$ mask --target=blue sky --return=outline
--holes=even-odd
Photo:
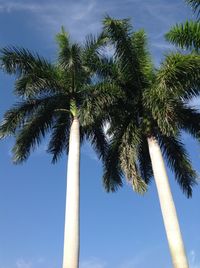
[[[63,235],[66,171],[66,156],[57,165],[51,165],[50,156],[45,153],[45,142],[32,155],[26,163],[20,166],[12,165],[10,152],[13,142],[12,138],[0,142],[0,268],[60,268],[62,260]],[[154,182],[150,185],[148,193],[142,197],[135,194],[125,182],[124,188],[114,194],[107,194],[103,189],[101,179],[102,173],[101,164],[88,144],[82,146],[81,173],[81,249],[80,268],[171,268],[171,263]],[[158,66],[163,56],[171,47],[163,38],[164,33],[175,23],[183,20],[192,16],[190,10],[182,0],[120,0],[85,0],[81,1],[13,0],[0,0],[0,46],[13,45],[24,46],[54,60],[56,55],[55,35],[63,24],[69,31],[73,39],[82,41],[87,33],[95,33],[100,30],[102,17],[107,13],[118,18],[130,17],[135,28],[143,28],[147,31],[151,50],[155,64]],[[190,262],[192,268],[200,268],[200,215],[199,211],[200,195],[200,187],[195,187],[192,200],[187,200],[175,182],[173,176],[169,170],[170,181]],[[13,104],[14,100],[12,93],[14,79],[1,73],[0,78],[1,83],[0,98],[0,117]],[[183,136],[191,155],[195,168],[199,171],[200,150],[196,143],[188,136]]]

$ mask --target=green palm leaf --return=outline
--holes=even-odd
[[[132,28],[129,22],[130,21],[126,19],[122,20],[114,20],[108,16],[103,20],[105,34],[108,36],[114,46],[116,51],[115,54],[120,59],[121,65],[121,71],[126,74],[126,80],[130,81],[132,84],[132,90],[134,89],[136,91],[140,88],[141,88],[142,79],[142,75],[140,67],[139,60],[138,56],[132,44]],[[131,78],[134,77],[134,80]]]
[[[53,118],[54,114],[50,106],[49,105],[48,109],[40,109],[34,116],[29,119],[24,126],[19,132],[16,138],[16,142],[13,151],[14,156],[13,157],[13,161],[16,163],[20,163],[24,161],[29,157],[32,148],[32,150],[34,150],[36,145],[39,145],[41,142],[41,140],[50,129],[53,123]]]
[[[67,117],[65,112],[62,112],[64,113],[59,114],[55,121],[54,125],[52,127],[52,131],[51,135],[50,140],[47,151],[51,154],[53,155],[52,162],[52,163],[56,163],[62,155],[63,152],[68,153],[69,142],[69,138],[70,132],[69,134],[70,126],[71,122],[69,117]]]
[[[180,48],[185,49],[193,50],[197,52],[199,52],[200,46],[200,22],[198,21],[186,21],[185,23],[177,24],[171,28],[171,29],[165,36],[167,40],[173,44],[178,45]]]
[[[117,141],[118,140],[112,139],[111,143],[110,141],[109,149],[106,154],[106,156],[104,162],[103,180],[104,188],[105,188],[107,192],[114,192],[118,190],[123,184],[122,179],[123,174],[119,161],[119,145]]]
[[[197,174],[196,173],[193,169],[185,148],[179,137],[168,137],[160,134],[159,139],[161,147],[170,167],[175,174],[176,178],[184,193],[186,193],[188,197],[192,197],[192,189],[193,187],[196,183]]]

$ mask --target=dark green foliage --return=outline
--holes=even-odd
[[[165,60],[161,65],[160,69],[157,74],[157,79],[160,87],[164,89],[168,90],[170,95],[170,91],[175,95],[184,97],[185,99],[189,99],[195,96],[198,96],[200,91],[199,89],[200,81],[200,57],[197,55],[183,55],[179,53],[174,53],[176,54],[171,54],[167,56]]]
[[[41,70],[43,67],[43,70],[49,69],[50,65],[45,59],[41,57],[37,54],[33,54],[28,50],[23,48],[13,47],[8,47],[1,49],[1,53],[4,55],[3,60],[2,62],[1,60],[1,66],[7,73],[12,74],[22,75],[30,72],[33,70],[37,69],[37,68]]]
[[[186,102],[194,97],[199,95],[200,71],[200,57],[197,55],[182,55],[177,53],[168,55],[157,72],[155,82],[153,86],[145,91],[143,96],[143,100],[146,106],[152,113],[153,117],[162,131],[166,135],[172,135],[176,134],[178,126],[177,119],[177,112],[182,105],[179,100],[181,95],[181,100]]]
[[[141,139],[141,143],[139,144],[138,153],[138,157],[139,167],[141,174],[142,179],[144,180],[146,184],[149,184],[153,176],[153,172],[152,168],[151,161],[148,148],[148,144],[145,136],[142,136]]]
[[[199,52],[200,46],[200,22],[198,21],[187,21],[184,23],[177,24],[171,28],[169,32],[165,35],[166,39],[173,44],[178,46],[183,49],[193,50],[197,52]]]
[[[185,49],[199,53],[200,47],[200,22],[198,16],[199,18],[200,10],[200,1],[198,0],[186,0],[187,3],[192,7],[193,11],[197,13],[197,20],[193,21],[187,21],[183,23],[177,24],[171,28],[169,32],[165,35],[167,40],[173,44],[174,44],[183,49]]]
[[[143,87],[146,81],[144,79],[142,72],[140,62],[140,58],[142,61],[142,56],[138,52],[140,45],[146,43],[145,36],[140,33],[137,33],[137,36],[135,36],[130,25],[130,21],[128,19],[120,20],[114,20],[108,16],[103,20],[104,26],[104,32],[108,37],[111,43],[115,49],[115,56],[118,60],[118,64],[120,64],[120,71],[122,79],[126,81],[126,90],[135,91],[135,92]],[[138,40],[139,44],[138,44],[137,48],[134,47],[133,42],[134,38]],[[142,49],[139,50],[142,52]],[[143,52],[144,54],[144,49]]]
[[[187,105],[186,105],[179,106],[179,109],[177,111],[179,119],[180,117],[180,121],[179,123],[181,128],[186,132],[191,135],[196,139],[199,141],[200,141],[200,115],[199,110],[195,109],[196,108],[188,107]]]
[[[103,131],[103,122],[100,117],[97,118],[98,111],[102,110],[104,103],[110,101],[108,97],[105,99],[106,93],[112,85],[105,82],[98,81],[94,83],[92,79],[94,75],[100,67],[101,58],[98,52],[99,46],[104,43],[102,34],[98,38],[88,39],[85,46],[81,46],[76,43],[72,43],[68,35],[62,27],[61,33],[56,36],[59,47],[57,62],[54,64],[41,57],[37,54],[32,53],[27,49],[12,47],[5,48],[1,50],[0,59],[1,67],[6,73],[16,75],[15,92],[21,101],[5,113],[3,121],[0,126],[0,137],[2,138],[12,134],[16,137],[16,141],[13,151],[13,155],[14,162],[19,163],[25,161],[30,154],[46,135],[50,132],[50,139],[47,151],[53,155],[52,163],[55,163],[64,152],[68,152],[69,135],[71,125],[73,118],[78,116],[80,121],[81,141],[85,138],[90,140],[100,157],[104,157],[107,144],[105,135]],[[90,57],[94,59],[91,65],[89,59]]]
[[[50,129],[52,125],[53,121],[53,110],[51,106],[47,107],[44,108],[46,109],[39,109],[37,113],[34,114],[22,127],[17,134],[16,141],[15,145],[13,149],[14,158],[13,159],[15,163],[22,162],[27,159],[30,154],[31,150],[35,148],[35,146],[40,144],[41,140],[41,138],[45,136],[46,132],[48,132]]]
[[[192,109],[188,104],[188,100],[199,95],[200,68],[200,56],[196,55],[183,55],[179,53],[171,54],[167,55],[160,68],[156,70],[153,66],[147,47],[146,34],[142,31],[134,32],[128,20],[116,20],[106,17],[104,21],[104,30],[115,49],[114,59],[111,64],[110,72],[104,72],[102,75],[113,82],[117,84],[118,90],[122,92],[117,96],[113,93],[115,100],[111,104],[106,111],[110,125],[108,132],[110,136],[110,141],[106,157],[104,159],[104,183],[107,191],[116,191],[122,184],[122,177],[125,176],[129,182],[131,182],[135,191],[142,193],[146,191],[147,185],[150,182],[153,175],[147,140],[150,136],[157,140],[167,161],[184,193],[190,198],[193,186],[196,182],[197,175],[193,169],[184,146],[180,141],[181,138],[179,134],[181,130],[186,131],[199,140],[200,136],[200,128],[199,121],[200,113],[196,110]]]
[[[62,155],[63,152],[68,152],[69,143],[70,127],[70,122],[69,118],[66,117],[66,113],[64,111],[63,113],[59,113],[59,115],[52,128],[52,131],[48,148],[48,152],[52,154],[53,156],[52,162],[54,163],[57,162]]]
[[[80,129],[81,141],[88,139],[104,163],[104,184],[107,191],[115,191],[122,186],[124,175],[132,185],[134,190],[140,193],[145,193],[153,175],[147,140],[148,137],[153,137],[158,140],[166,159],[183,191],[189,198],[192,193],[192,187],[196,181],[196,174],[192,167],[179,135],[183,129],[199,141],[200,116],[199,112],[188,105],[188,100],[199,95],[200,67],[200,56],[196,54],[184,55],[177,53],[167,55],[161,66],[157,71],[153,66],[147,47],[147,39],[144,30],[134,32],[128,20],[115,20],[107,16],[104,21],[103,33],[96,37],[88,36],[84,47],[77,44],[72,44],[67,33],[63,29],[57,36],[59,47],[58,60],[57,64],[52,64],[37,55],[23,49],[9,48],[1,50],[1,67],[8,73],[17,75],[17,80],[15,86],[15,92],[23,101],[12,108],[6,113],[0,128],[0,136],[16,135],[16,144],[13,150],[15,162],[21,162],[26,160],[30,153],[46,134],[50,132],[50,139],[48,150],[53,156],[52,162],[56,162],[63,153],[68,151],[69,131],[73,118],[78,116],[80,121]],[[113,46],[115,56],[109,57],[102,55],[102,51],[106,44]],[[109,146],[104,132],[105,124],[109,125],[107,133],[109,141]]]
[[[180,137],[169,137],[162,135],[160,135],[158,139],[159,139],[160,145],[163,151],[163,153],[166,158],[168,162],[169,167],[174,171],[175,175],[176,178],[184,193],[189,197],[191,197],[192,193],[192,187],[197,183],[196,180],[197,176],[196,172],[192,169],[191,163],[188,156],[183,144],[180,140]]]
[[[106,157],[104,161],[104,170],[103,181],[106,191],[110,192],[110,191],[114,192],[120,187],[123,185],[122,181],[122,177],[123,173],[119,162],[120,154],[120,148],[118,143],[116,139],[112,139],[110,142],[110,147],[107,153]]]

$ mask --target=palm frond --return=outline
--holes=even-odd
[[[193,138],[198,139],[196,140],[200,141],[200,115],[199,110],[185,105],[180,105],[178,109],[177,108],[177,112],[180,124],[181,129],[182,129],[189,134],[193,136]]]
[[[31,100],[20,103],[19,103],[12,108],[8,110],[5,114],[2,122],[0,126],[0,138],[3,138],[10,135],[14,134],[17,128],[21,127],[24,123],[26,117],[35,112],[36,106],[38,109],[38,107],[34,100],[33,101],[29,101]]]
[[[0,56],[1,68],[8,73],[13,74],[17,74],[17,78],[15,84],[15,88],[14,92],[19,96],[24,97],[32,97],[36,95],[36,94],[53,93],[63,90],[62,84],[60,80],[60,70],[55,66],[37,54],[31,53],[30,51],[23,48],[9,47],[11,48],[4,48],[0,50],[1,55]]]
[[[19,163],[25,161],[28,157],[32,148],[33,149],[41,142],[41,138],[45,136],[46,132],[48,132],[54,121],[58,109],[69,106],[67,102],[68,100],[65,95],[61,94],[62,95],[55,95],[50,97],[39,99],[40,100],[35,99],[30,102],[29,100],[19,105],[10,111],[6,115],[4,122],[1,127],[0,133],[5,136],[14,133],[16,134],[16,143],[13,149],[14,155],[14,162]]]
[[[197,53],[200,49],[200,22],[198,21],[187,21],[184,23],[177,24],[171,28],[169,32],[165,35],[166,39],[171,43],[178,46],[183,49],[195,50]]]
[[[70,68],[74,69],[76,73],[79,73],[80,70],[82,70],[82,60],[81,58],[82,50],[78,43],[77,45],[76,43],[72,45],[71,52],[71,61],[69,63],[69,68]]]
[[[143,96],[143,104],[145,109],[150,115],[150,122],[154,125],[155,129],[156,132],[158,127],[162,133],[168,136],[172,135],[176,135],[178,128],[177,119],[177,115],[175,111],[175,107],[177,104],[177,100],[173,97],[171,95],[167,88],[162,88],[162,85],[160,85],[152,84],[154,85],[150,88],[144,91]],[[150,133],[153,130],[151,129]]]
[[[115,20],[108,16],[103,20],[105,34],[107,35],[113,44],[115,48],[115,56],[119,58],[121,62],[122,69],[121,70],[125,75],[126,73],[126,79],[131,82],[132,86],[132,90],[138,90],[138,88],[141,88],[142,78],[143,76],[141,72],[138,56],[132,44],[132,28],[130,22],[131,21],[127,19],[121,20]]]
[[[142,178],[139,172],[139,170],[137,166],[138,158],[138,147],[141,142],[141,136],[140,129],[126,118],[127,125],[122,123],[121,127],[117,131],[117,137],[121,136],[120,145],[119,151],[120,151],[119,157],[120,161],[120,165],[122,170],[124,173],[127,180],[132,184],[134,191],[139,192],[137,193],[143,194],[147,191],[147,186],[145,182]],[[116,130],[114,130],[113,134],[116,135]]]
[[[147,46],[147,37],[145,31],[142,29],[132,34],[132,44],[139,60],[141,69],[142,69],[143,74],[145,74],[147,78],[148,82],[151,82],[154,77],[153,73],[153,65]]]
[[[123,173],[120,166],[119,159],[119,146],[116,139],[115,141],[114,138],[110,143],[107,152],[105,159],[104,157],[103,178],[103,183],[105,188],[107,192],[113,192],[117,191],[120,186],[121,188],[123,184],[122,179]]]
[[[1,49],[0,52],[0,65],[3,70],[10,74],[18,74],[19,76],[23,74],[29,73],[38,68],[41,69],[41,66],[45,71],[46,67],[48,70],[51,65],[47,60],[35,53],[32,53],[27,49],[15,47],[14,46],[12,47],[6,47]]]
[[[114,105],[115,101],[119,100],[122,95],[119,88],[114,83],[105,81],[94,85],[92,85],[84,87],[83,92],[85,96],[84,100],[81,106],[82,111],[80,115],[81,124],[84,126],[88,124],[93,124],[97,118],[100,118],[105,121],[108,120],[109,116],[109,112],[112,105]]]
[[[111,83],[114,83],[120,87],[123,87],[125,83],[125,81],[123,81],[124,78],[122,73],[120,69],[119,62],[112,57],[100,57],[95,63],[91,68],[96,75],[97,75],[97,79],[98,79],[101,81],[107,81]]]
[[[120,157],[119,155],[120,160],[120,164],[121,168],[123,171],[127,180],[132,184],[133,188],[134,191],[138,193],[143,194],[147,191],[147,186],[145,182],[141,176],[140,177],[139,171],[137,165],[137,146],[133,146],[135,145],[132,143],[130,144],[126,143],[122,143],[120,146]]]
[[[60,113],[56,119],[54,124],[52,128],[52,132],[50,138],[50,140],[47,151],[48,152],[53,155],[52,162],[52,163],[56,163],[62,155],[62,154],[65,150],[66,153],[68,153],[69,142],[70,128],[70,120],[69,116],[66,116],[66,113]]]
[[[151,111],[153,117],[163,134],[168,135],[176,135],[179,127],[177,121],[178,123],[177,111],[180,105],[180,101],[183,100],[187,101],[195,96],[199,96],[200,66],[200,56],[196,55],[182,55],[178,53],[174,54],[171,54],[167,56],[160,69],[157,73],[155,82],[151,88],[146,90],[143,95],[143,103],[149,111]]]
[[[19,96],[25,97],[28,98],[32,98],[33,96],[47,94],[52,94],[64,92],[64,87],[67,86],[67,81],[66,84],[62,83],[59,72],[59,71],[60,70],[53,66],[50,66],[44,70],[42,65],[40,69],[38,68],[32,71],[32,73],[25,74],[17,79],[15,83],[15,87],[14,92]]]
[[[139,145],[138,152],[138,162],[141,176],[143,180],[148,185],[153,177],[153,173],[151,161],[149,153],[148,144],[146,140],[145,136],[141,138],[141,141]]]
[[[0,138],[5,137],[9,135],[15,134],[16,131],[20,128],[24,126],[29,118],[30,117],[40,109],[47,106],[51,103],[56,101],[57,98],[57,100],[62,98],[63,99],[62,95],[59,95],[55,96],[50,96],[39,98],[29,99],[25,101],[20,102],[15,105],[4,114],[3,120],[0,127]]]
[[[56,35],[56,39],[59,47],[58,49],[59,49],[58,57],[58,61],[61,66],[65,68],[69,61],[71,57],[71,46],[69,34],[65,31],[64,27],[62,25],[61,30],[61,32]]]
[[[83,59],[84,65],[95,71],[96,69],[96,67],[101,59],[101,53],[103,48],[106,44],[107,40],[103,32],[95,36],[91,34],[86,37],[86,40],[83,49]]]
[[[34,150],[36,146],[40,144],[41,140],[50,129],[53,124],[53,115],[54,115],[52,110],[49,106],[49,110],[47,112],[47,109],[42,109],[38,111],[35,115],[26,122],[25,126],[21,129],[17,135],[15,144],[12,151],[13,151],[13,159],[14,163],[20,163],[25,161],[29,157],[31,150]]]
[[[82,48],[76,43],[72,43],[70,42],[70,38],[68,34],[64,29],[64,27],[62,27],[61,31],[58,35],[57,33],[57,39],[59,46],[59,55],[58,57],[59,65],[62,69],[72,73],[72,77],[71,76],[72,82],[72,87],[75,87],[74,82],[75,82],[75,78],[73,76],[79,74],[82,69]]]
[[[171,94],[180,97],[189,99],[195,96],[198,96],[199,92],[200,78],[200,56],[191,54],[189,55],[185,55],[177,53],[174,53],[167,56],[165,60],[162,64],[160,69],[157,74],[157,82],[161,88],[166,89],[168,94]],[[163,94],[165,93],[163,90]]]
[[[88,125],[84,128],[83,126],[82,130],[84,133],[86,137],[91,143],[93,148],[94,148],[100,159],[104,160],[107,152],[108,144],[107,138],[104,130],[104,126],[103,122],[99,121],[96,120],[93,124]]]
[[[188,198],[192,196],[192,190],[193,186],[197,183],[196,178],[197,180],[197,175],[196,173],[193,169],[186,150],[184,146],[180,141],[179,137],[168,137],[163,135],[159,135],[159,142],[162,150],[167,160],[170,167],[175,174],[176,179],[183,191],[187,196]]]

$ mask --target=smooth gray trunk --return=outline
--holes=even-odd
[[[171,191],[167,174],[161,150],[159,145],[156,139],[152,137],[147,139],[148,141],[149,150],[154,176],[159,198],[163,219],[168,241],[169,246],[171,254],[173,265],[174,268],[189,268],[189,267],[184,247],[184,245],[180,229],[177,215]]]
[[[79,228],[80,216],[79,212],[80,208],[80,152],[80,129],[79,122],[78,118],[74,118],[72,123],[70,132],[69,149],[68,159],[67,176],[67,186],[66,201],[65,222],[64,241],[63,264],[62,268],[78,268],[79,264],[79,239],[80,241],[79,232]]]

